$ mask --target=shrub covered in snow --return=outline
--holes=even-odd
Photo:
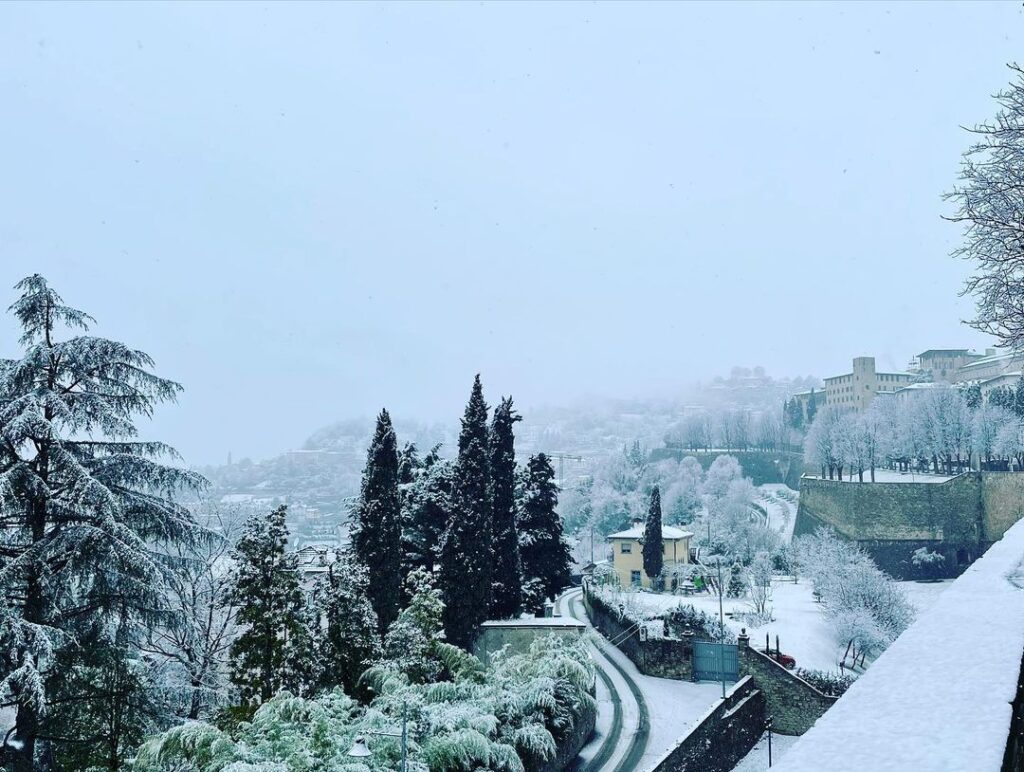
[[[802,569],[811,579],[824,604],[838,643],[846,648],[844,659],[851,656],[854,663],[863,664],[867,656],[876,656],[913,622],[915,613],[902,588],[878,568],[866,554],[855,545],[839,540],[831,530],[819,529],[815,534],[802,537],[795,542],[795,551]]]
[[[585,713],[593,710],[594,667],[584,644],[550,636],[534,642],[528,655],[497,654],[487,670],[469,655],[451,646],[443,651],[451,678],[429,684],[411,683],[404,673],[388,668],[376,668],[366,675],[377,696],[365,709],[338,690],[309,699],[282,692],[260,707],[251,720],[228,732],[198,721],[181,725],[147,741],[139,751],[132,767],[136,772],[380,772],[397,768],[401,756],[398,738],[374,736],[372,732],[396,732],[400,727],[404,709],[409,723],[409,769],[418,772],[493,770],[520,772],[554,756],[558,742],[567,736]],[[371,736],[372,757],[357,762],[346,755],[356,736]]]
[[[829,673],[817,670],[811,670],[796,668],[794,674],[809,683],[825,695],[837,697],[842,696],[856,679],[852,676]]]

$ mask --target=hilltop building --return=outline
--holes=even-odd
[[[993,354],[994,350],[990,349],[984,354],[967,349],[930,349],[915,356],[908,365],[907,371],[923,380],[950,383],[956,381],[961,368]]]
[[[640,522],[627,530],[612,534],[607,537],[612,546],[614,568],[622,587],[642,587],[649,588],[653,585],[643,568],[642,543],[645,527]],[[662,526],[664,572],[669,574],[674,566],[690,563],[690,540],[694,534],[672,526]]]
[[[1024,368],[1024,351],[997,353],[995,349],[987,349],[986,355],[961,366],[956,373],[953,382],[958,383],[977,381],[984,382],[1013,372],[1020,373]]]
[[[852,363],[852,372],[824,379],[827,404],[855,410],[865,410],[877,395],[893,395],[899,388],[914,383],[916,376],[909,373],[885,373],[876,371],[874,357],[856,357]]]
[[[823,389],[812,389],[805,391],[797,392],[790,397],[790,401],[794,402],[799,405],[803,415],[803,421],[808,422],[812,414],[816,414],[826,403],[826,391]]]

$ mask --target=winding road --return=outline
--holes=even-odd
[[[582,589],[576,588],[562,595],[555,603],[559,613],[565,612],[588,625],[594,633],[590,645],[598,676],[598,726],[592,739],[568,770],[572,772],[632,772],[637,769],[646,750],[650,732],[650,714],[639,685],[618,660],[625,657],[591,626],[582,601]],[[607,716],[610,705],[611,717]]]

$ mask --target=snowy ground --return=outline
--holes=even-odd
[[[766,732],[747,755],[733,768],[732,772],[764,772],[769,769],[768,746],[768,736]],[[799,737],[782,735],[773,732],[771,739],[772,765],[777,764],[784,754],[796,741]]]
[[[936,483],[941,483],[952,479],[953,476],[929,474],[902,472],[884,469],[876,469],[875,476],[875,482],[884,482],[888,483],[895,482]],[[870,482],[870,474],[866,470],[864,476],[865,482]],[[848,476],[844,470],[844,482],[849,482]],[[858,482],[858,478],[855,474],[852,482]],[[820,476],[812,475],[807,476],[817,479]]]
[[[795,657],[798,667],[829,672],[839,672],[838,663],[846,647],[836,641],[823,612],[823,606],[814,600],[812,587],[809,581],[802,580],[795,584],[790,579],[776,578],[773,582],[772,608],[775,621],[753,629],[746,621],[729,618],[728,613],[742,613],[750,610],[746,599],[723,598],[723,610],[726,615],[726,624],[737,634],[745,627],[754,645],[763,649],[766,632],[774,649],[777,635],[781,650]],[[631,598],[644,609],[653,614],[668,610],[681,603],[688,604],[717,616],[719,604],[717,595],[702,594],[689,597],[676,595],[639,592],[630,594]],[[910,601],[920,613],[926,611],[952,582],[946,581],[932,583],[910,582],[897,583],[906,591]]]

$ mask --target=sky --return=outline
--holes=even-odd
[[[490,401],[510,392],[521,406],[567,404],[584,395],[667,396],[737,365],[762,365],[774,376],[845,373],[855,355],[875,355],[880,368],[902,368],[910,355],[929,348],[984,347],[992,341],[962,325],[973,304],[957,295],[971,266],[947,256],[960,239],[959,227],[941,219],[969,134],[962,128],[990,118],[1022,43],[1020,3],[788,4],[396,3],[238,4],[0,3],[0,306],[15,300],[13,286],[24,274],[43,273],[65,299],[98,319],[94,332],[150,352],[159,372],[186,387],[178,405],[161,409],[145,431],[177,446],[191,464],[270,455],[297,446],[317,426],[379,410],[426,420],[454,420],[480,371]],[[0,356],[17,356],[15,322],[0,318]]]

